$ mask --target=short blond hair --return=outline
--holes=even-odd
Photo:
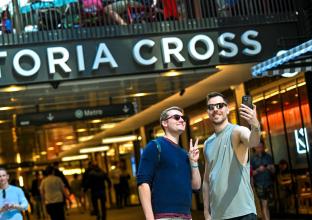
[[[166,119],[169,117],[168,112],[172,110],[176,110],[182,113],[184,113],[182,108],[181,108],[177,106],[173,106],[171,107],[170,107],[162,111],[162,113],[160,115],[160,124],[163,130],[165,130],[163,126],[162,125],[162,121],[168,120]]]

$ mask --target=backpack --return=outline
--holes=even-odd
[[[156,140],[151,140],[156,143],[156,145],[158,152],[158,161],[160,161],[160,160],[161,146],[157,140],[155,139]]]

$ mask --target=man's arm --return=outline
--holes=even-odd
[[[199,190],[201,186],[201,178],[200,173],[198,167],[199,152],[198,145],[198,140],[197,138],[193,147],[193,142],[191,138],[190,140],[190,146],[189,153],[189,157],[192,173],[192,189],[197,190]]]
[[[154,220],[154,216],[152,208],[151,199],[151,190],[149,184],[145,183],[140,184],[138,187],[139,196],[143,210],[145,217],[146,220]]]
[[[246,147],[247,145],[249,148],[257,146],[259,143],[261,134],[259,122],[257,118],[256,107],[257,106],[253,105],[254,109],[250,109],[247,105],[242,104],[240,108],[240,116],[247,121],[251,128],[250,130],[244,126],[240,126],[239,129],[241,143],[242,141]]]
[[[156,168],[159,162],[159,152],[157,148],[156,143],[153,141],[148,143],[148,144],[145,148],[141,157],[136,178],[137,178],[138,189],[140,201],[145,215],[145,219],[148,220],[154,220],[154,216],[152,206],[151,196],[151,191],[150,184],[152,184],[153,180],[156,170]]]
[[[203,180],[202,190],[203,196],[204,212],[205,220],[210,220],[211,218],[210,212],[209,193],[209,168],[207,159],[204,153],[205,162],[205,168]],[[204,148],[204,152],[205,152],[205,146]]]

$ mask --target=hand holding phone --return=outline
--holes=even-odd
[[[242,104],[243,104],[247,106],[252,109],[253,109],[252,98],[250,95],[245,95],[243,96],[242,97]]]

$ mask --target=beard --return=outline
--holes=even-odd
[[[220,125],[224,123],[225,120],[226,122],[226,118],[222,118],[221,120],[215,121],[212,120],[212,124],[216,126]]]

